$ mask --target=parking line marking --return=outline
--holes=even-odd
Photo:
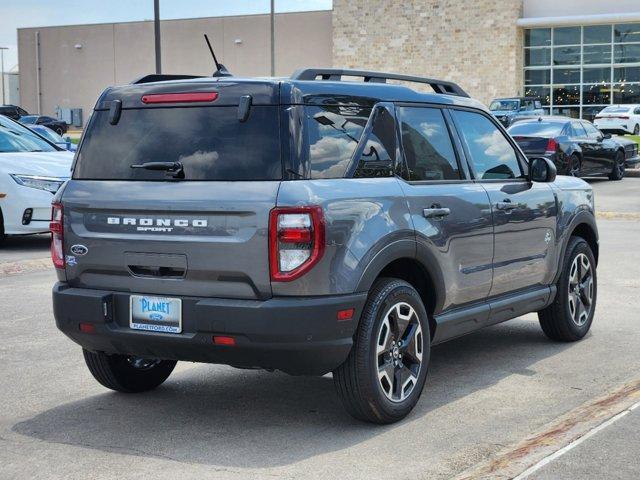
[[[512,480],[523,480],[546,465],[565,454],[596,434],[630,413],[640,405],[640,401],[624,411],[623,411],[591,430],[581,437],[574,441],[552,454],[546,457],[526,470]]]

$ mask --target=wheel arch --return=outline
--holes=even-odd
[[[599,247],[597,231],[595,230],[593,226],[586,222],[582,222],[575,225],[568,237],[569,239],[574,236],[582,237],[589,245],[594,255],[595,261],[597,266],[599,255]]]

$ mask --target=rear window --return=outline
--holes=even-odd
[[[220,107],[152,108],[123,110],[119,122],[115,125],[109,124],[109,111],[98,111],[94,113],[77,156],[73,178],[88,180],[168,180],[165,172],[130,167],[147,162],[179,162],[183,164],[185,181],[277,180],[282,178],[279,130],[279,108],[275,106],[253,106],[246,122],[237,121],[237,106]]]
[[[515,124],[507,130],[511,136],[525,136],[546,137],[559,136],[561,133],[565,124],[556,122],[532,122],[522,123],[520,122]]]

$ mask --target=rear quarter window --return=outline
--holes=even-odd
[[[279,108],[275,106],[254,106],[246,123],[237,120],[237,107],[212,107],[148,108],[123,110],[119,122],[115,125],[109,124],[109,111],[98,111],[94,112],[77,157],[73,178],[88,180],[168,180],[165,172],[131,168],[131,165],[149,162],[179,162],[183,164],[186,181],[278,180],[282,178],[279,124]]]

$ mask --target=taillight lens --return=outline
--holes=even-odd
[[[301,276],[314,266],[323,255],[325,245],[324,218],[322,208],[314,205],[309,207],[289,207],[275,208],[270,212],[269,233],[269,247],[271,279],[275,281],[291,281]]]
[[[552,138],[548,140],[548,142],[545,151],[546,154],[552,154],[556,153],[556,152],[558,145],[557,141]]]
[[[52,215],[50,225],[50,230],[52,235],[51,240],[51,254],[53,263],[56,268],[62,269],[65,268],[63,242],[63,209],[62,205],[58,203],[54,203],[52,206]]]

